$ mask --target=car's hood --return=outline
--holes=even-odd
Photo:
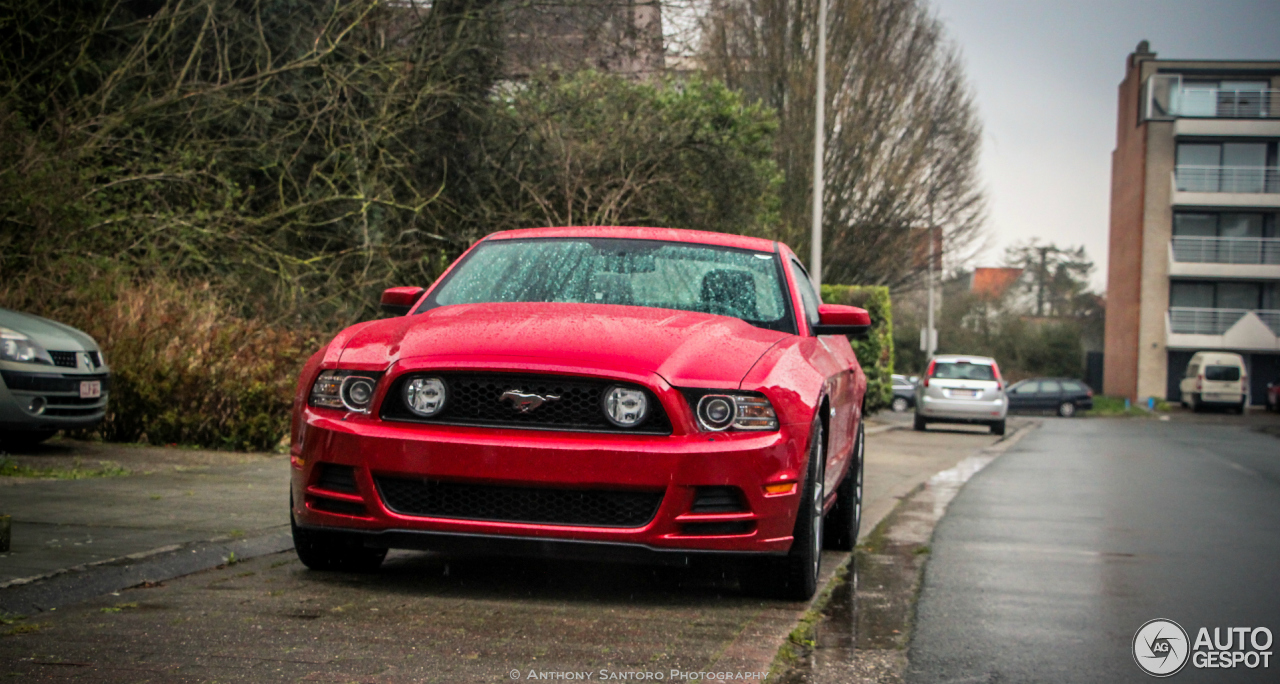
[[[62,351],[91,351],[99,349],[97,343],[88,335],[72,327],[41,317],[0,308],[0,326],[14,330],[27,336],[47,350]]]
[[[736,318],[673,310],[630,306],[546,303],[452,305],[438,308],[420,314],[372,322],[346,331],[341,363],[373,368],[408,359],[449,361],[450,365],[476,362],[509,364],[514,368],[555,366],[605,372],[656,373],[674,386],[735,388],[754,363],[786,334],[752,326]]]

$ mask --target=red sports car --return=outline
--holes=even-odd
[[[797,257],[784,245],[763,239],[674,229],[597,227],[520,230],[489,235],[466,252],[429,288],[393,288],[382,295],[383,309],[402,315],[348,327],[307,363],[301,374],[293,415],[291,509],[297,554],[310,569],[376,569],[390,547],[683,564],[696,555],[747,562],[742,582],[774,595],[806,599],[815,591],[821,548],[852,549],[860,526],[863,461],[863,400],[867,380],[845,336],[865,334],[871,320],[862,308],[822,305]]]

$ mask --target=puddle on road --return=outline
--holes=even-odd
[[[913,606],[934,526],[967,480],[994,460],[999,453],[984,451],[963,460],[950,469],[937,473],[908,497],[858,546],[847,580],[835,589],[814,631],[813,640],[802,657],[780,678],[786,684],[824,684],[830,682],[901,682],[906,663],[906,649]]]

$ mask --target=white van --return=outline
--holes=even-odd
[[[1180,404],[1197,412],[1208,406],[1234,408],[1242,412],[1248,401],[1248,388],[1246,368],[1243,357],[1239,354],[1223,352],[1197,352],[1188,363],[1184,377],[1180,383]]]

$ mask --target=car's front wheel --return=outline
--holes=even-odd
[[[291,517],[291,529],[297,555],[303,564],[312,570],[327,571],[373,572],[381,565],[387,553],[387,549],[368,548],[364,546],[357,537],[336,532],[301,529]]]
[[[909,407],[909,401],[904,397],[894,397],[891,403],[891,409],[895,412],[905,412]]]
[[[788,600],[808,600],[816,591],[823,544],[824,473],[826,449],[824,432],[820,421],[816,421],[811,437],[805,481],[801,493],[791,548],[785,557],[768,559],[757,567],[749,568],[743,584],[751,593]]]
[[[824,519],[825,548],[840,551],[851,551],[856,545],[860,527],[862,509],[865,439],[864,425],[860,421],[849,471],[837,489],[835,505]]]

